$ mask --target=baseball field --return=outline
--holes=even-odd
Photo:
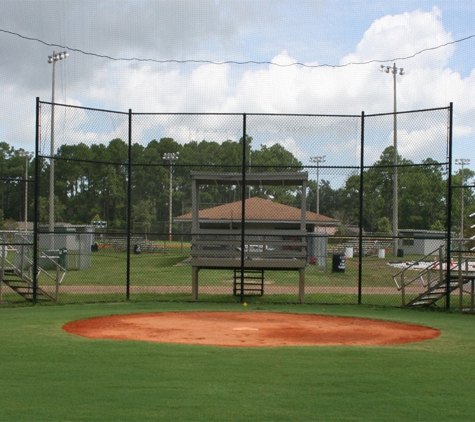
[[[1,399],[0,420],[16,421],[25,420],[47,421],[176,420],[249,420],[383,421],[472,421],[475,414],[475,395],[474,316],[465,314],[356,306],[299,305],[176,303],[133,303],[19,307],[0,308],[0,373]],[[431,339],[400,344],[382,345],[286,345],[266,347],[226,347],[202,344],[188,344],[153,341],[90,338],[68,332],[63,327],[70,322],[112,315],[194,312],[248,313],[250,318],[245,324],[251,331],[253,317],[257,322],[264,313],[279,313],[283,320],[290,314],[354,317],[416,325],[437,330],[440,334]]]

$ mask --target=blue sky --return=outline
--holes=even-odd
[[[71,48],[69,57],[56,65],[56,102],[124,111],[130,108],[138,112],[215,112],[348,114],[392,112],[392,78],[378,71],[380,63],[334,67],[279,67],[266,64],[182,64],[112,60],[83,53],[121,57],[160,60],[256,61],[282,63],[298,62],[314,66],[385,60],[389,66],[398,57],[397,66],[405,68],[405,75],[397,79],[398,111],[442,107],[454,102],[454,157],[471,158],[471,168],[475,170],[475,37],[457,43],[453,41],[475,35],[475,0],[440,1],[412,0],[215,0],[92,0],[72,1],[50,0],[0,0],[0,30],[10,32],[0,32],[0,85],[2,112],[0,116],[0,139],[18,148],[33,149],[35,108],[35,97],[51,101],[51,68],[46,57],[59,48],[46,45],[39,41]],[[290,137],[274,140],[293,150],[305,162],[309,155]],[[430,138],[421,136],[420,151],[430,150]],[[447,43],[451,44],[404,59],[424,49],[432,48]],[[219,124],[208,131],[219,139]],[[80,141],[82,135],[79,130],[69,138]],[[416,150],[413,139],[408,155]],[[183,133],[191,129],[182,127],[175,133]],[[143,133],[149,133],[151,128],[143,128]],[[19,35],[39,40],[26,40]]]

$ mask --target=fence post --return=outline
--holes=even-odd
[[[463,250],[459,249],[458,256],[458,274],[459,294],[459,310],[461,311],[463,308],[463,287],[462,266],[462,251]]]
[[[401,281],[402,299],[402,307],[405,307],[406,302],[405,299],[405,283],[404,270],[401,274]]]
[[[34,210],[33,233],[33,272],[32,276],[33,280],[33,303],[36,303],[36,298],[38,279],[38,260],[39,238],[38,228],[39,218],[39,201],[40,163],[38,162],[38,158],[40,151],[40,100],[38,96],[36,99],[36,123],[35,146],[35,167],[34,190]]]
[[[361,122],[360,165],[360,174],[359,197],[359,221],[358,246],[359,250],[358,265],[358,304],[362,304],[362,280],[363,254],[362,250],[363,246],[363,198],[364,180],[363,182],[364,174],[364,140],[365,114],[362,110],[361,117]]]
[[[2,260],[0,270],[0,304],[2,303],[3,297],[3,287],[2,289],[4,277],[4,272],[6,256],[6,247],[4,243],[2,246],[1,244],[1,253],[2,251],[1,260]]]
[[[447,221],[446,225],[447,229],[447,248],[446,252],[447,258],[447,262],[450,263],[451,245],[452,217],[452,152],[453,140],[452,136],[453,118],[453,104],[451,101],[449,109],[448,148],[448,176],[447,183],[448,187],[447,204]],[[447,278],[446,289],[446,309],[450,309],[450,286],[451,270],[450,265],[447,265],[447,269],[446,274]]]
[[[245,269],[244,265],[245,241],[245,209],[246,187],[246,130],[247,132],[246,123],[247,118],[246,114],[243,114],[243,134],[242,157],[242,186],[241,201],[242,199],[241,210],[242,215],[241,218],[241,260],[240,264],[241,272],[241,276],[240,285],[241,283],[240,302],[243,303],[244,301],[244,275]]]
[[[474,306],[475,288],[475,280],[472,276],[471,281],[471,291],[470,308],[470,312],[474,313]]]
[[[126,300],[130,300],[130,262],[131,256],[130,252],[131,246],[131,214],[132,210],[131,201],[132,183],[131,179],[132,171],[132,109],[129,109],[128,118],[128,160],[127,165],[128,173],[127,196],[127,219],[126,224],[127,230],[126,253]]]
[[[439,248],[439,280],[440,284],[444,279],[443,262],[443,249],[441,245]]]
[[[59,293],[59,287],[60,271],[60,267],[58,263],[56,266],[56,276],[55,285],[56,283],[55,290],[55,299],[56,303],[58,301]]]

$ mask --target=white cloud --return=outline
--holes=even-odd
[[[196,112],[349,114],[353,115],[391,112],[393,105],[393,76],[378,72],[379,63],[347,66],[342,68],[262,65],[164,64],[105,60],[71,51],[71,56],[57,67],[57,98],[69,103],[121,111],[148,112]],[[319,40],[294,39],[299,31],[281,33],[280,29],[286,18],[278,13],[279,8],[290,9],[290,4],[283,1],[265,11],[253,0],[245,7],[240,2],[190,1],[130,2],[93,0],[77,3],[42,1],[46,13],[36,2],[19,1],[6,9],[0,20],[0,27],[9,24],[27,35],[65,43],[85,50],[113,56],[166,58],[243,59],[271,60],[282,65],[299,61],[297,51],[291,48],[297,44],[311,50]],[[406,68],[405,76],[397,77],[398,110],[422,109],[445,106],[454,101],[454,137],[467,137],[475,133],[475,69],[462,75],[449,66],[454,63],[459,45],[451,45],[422,53],[408,60],[396,60],[398,66]],[[0,46],[5,53],[0,68],[0,85],[3,108],[8,111],[0,116],[1,140],[16,144],[30,142],[34,136],[34,98],[38,96],[49,102],[51,85],[51,69],[45,60],[51,49],[1,35]],[[360,40],[353,40],[353,51],[347,51],[339,63],[362,62],[377,59],[409,56],[423,49],[451,42],[454,38],[440,6],[428,11],[418,9],[382,16],[368,25]],[[359,119],[351,123],[330,119],[320,121],[283,119],[273,128],[274,120],[266,116],[263,130],[268,134],[260,142],[280,142],[300,158],[310,155],[310,140],[314,134],[325,140],[325,132],[334,134],[322,147],[330,155],[353,158],[358,146]],[[153,135],[172,136],[178,141],[239,139],[242,131],[238,119],[208,116],[180,121],[170,119],[142,119],[134,124],[134,138],[144,142]],[[401,128],[401,151],[414,157],[430,140],[429,128]],[[69,139],[94,139],[93,129],[84,131],[84,124],[75,128]],[[96,136],[103,142],[122,131],[119,126]],[[61,18],[59,26],[46,24],[57,7]],[[334,26],[334,22],[315,21],[315,25]],[[17,63],[16,46],[25,52]],[[324,3],[320,2],[315,10],[323,14]],[[254,126],[252,136],[259,140],[260,136]],[[266,20],[266,13],[275,20]],[[411,7],[417,3],[405,2]]]
[[[394,15],[387,15],[375,21],[365,33],[362,40],[357,45],[356,52],[350,54],[342,59],[342,63],[366,61],[377,58],[408,57],[422,50],[454,41],[451,34],[445,30],[442,21],[442,13],[438,7],[434,7],[429,13],[420,10]],[[432,67],[443,67],[454,50],[454,46],[450,45],[444,48],[429,51],[411,58],[410,62],[413,67],[422,67],[430,65]]]
[[[280,145],[293,154],[298,160],[302,160],[308,157],[306,153],[303,151],[294,138],[290,137],[286,137],[288,138],[277,140],[272,140],[264,143],[268,148],[276,144]]]
[[[436,149],[434,148],[434,144],[440,144],[442,142],[441,135],[446,133],[446,125],[437,124],[425,129],[414,130],[410,131],[406,129],[400,130],[397,131],[398,150],[398,154],[407,159],[409,159],[415,162],[419,162],[423,159],[430,157],[440,162],[444,162],[446,158],[445,152],[442,148]],[[390,144],[393,140],[392,135],[391,134]]]

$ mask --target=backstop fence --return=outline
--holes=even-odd
[[[27,181],[16,184],[17,209],[30,205],[29,217],[33,224],[2,232],[2,279],[0,297],[4,302],[54,300],[65,303],[130,300],[169,300],[343,303],[358,303],[391,306],[406,305],[437,282],[450,279],[454,266],[450,243],[457,225],[451,216],[452,107],[373,115],[317,115],[158,113],[117,112],[37,101],[37,125],[34,167]],[[450,297],[459,292],[464,304],[471,299],[464,289],[452,290],[446,282],[438,306],[450,306]],[[7,275],[9,268],[16,268],[10,279]],[[29,194],[20,194],[27,185]]]

